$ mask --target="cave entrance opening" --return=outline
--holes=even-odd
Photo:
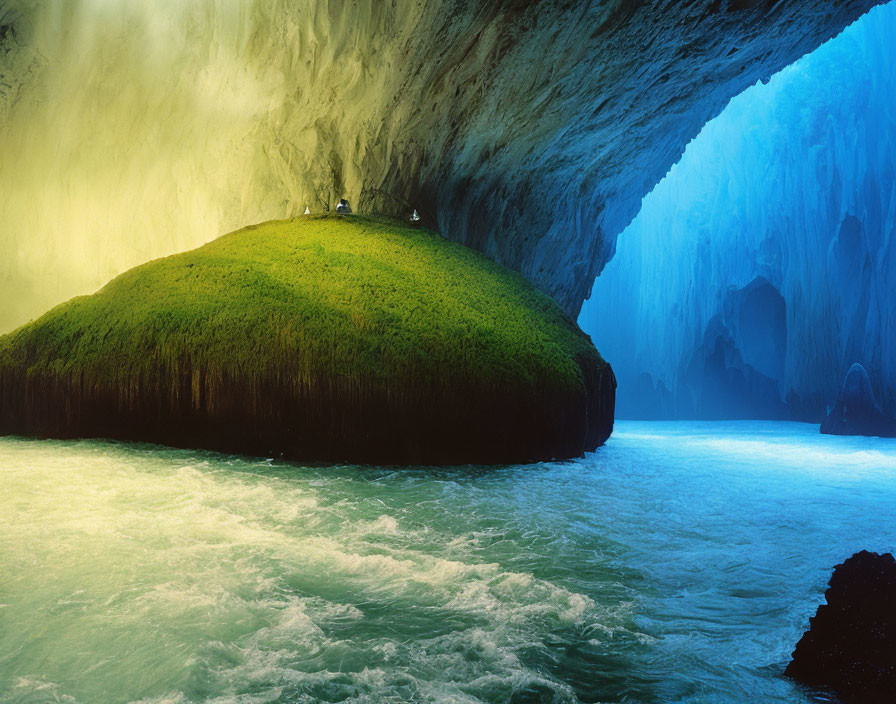
[[[896,414],[896,234],[896,66],[891,53],[896,41],[896,3],[875,8],[835,38],[777,74],[740,94],[689,143],[681,159],[643,200],[639,214],[618,238],[615,255],[595,282],[591,298],[584,304],[579,322],[616,371],[619,418],[786,418],[819,422],[836,398],[848,368],[859,362],[867,369],[875,395],[887,414]]]

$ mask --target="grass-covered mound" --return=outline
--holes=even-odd
[[[94,295],[73,299],[0,340],[0,433],[63,437],[108,437],[294,458],[379,463],[497,463],[577,456],[606,440],[612,428],[615,379],[585,334],[548,298],[519,275],[433,233],[373,218],[334,216],[265,223],[228,234],[196,250],[151,262],[124,273]]]

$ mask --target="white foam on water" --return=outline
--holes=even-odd
[[[0,703],[11,704],[51,701],[92,704],[114,689],[124,702],[204,702],[390,701],[493,702],[517,697],[572,702],[586,695],[609,701],[738,701],[739,692],[757,692],[766,702],[799,702],[802,695],[778,675],[817,601],[832,566],[855,550],[896,547],[896,446],[881,440],[820,437],[802,424],[620,424],[609,444],[583,461],[488,470],[313,468],[139,445],[0,439],[0,594]]]

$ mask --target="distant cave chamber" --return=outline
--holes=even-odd
[[[634,386],[619,400],[618,417],[656,420],[678,418],[713,419],[723,417],[731,419],[786,419],[792,414],[782,399],[780,385],[786,354],[786,302],[778,289],[759,276],[746,287],[733,291],[727,296],[723,310],[711,318],[702,335],[702,340],[679,370],[679,383],[670,390],[661,379],[654,379],[649,372],[642,372],[634,378]]]
[[[733,99],[718,117],[710,121],[663,180],[643,200],[640,213],[618,238],[615,254],[597,280],[578,320],[613,367],[618,380],[617,410],[619,418],[786,419],[820,422],[832,408],[851,365],[860,363],[867,372],[874,395],[886,416],[896,416],[896,122],[896,65],[891,56],[896,39],[896,3],[877,8],[811,54]]]

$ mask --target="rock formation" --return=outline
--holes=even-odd
[[[595,283],[593,298],[583,308],[580,323],[612,365],[619,380],[619,412],[623,418],[643,414],[642,374],[671,392],[677,417],[781,417],[781,407],[795,418],[819,424],[825,416],[849,366],[857,360],[866,365],[878,403],[890,415],[896,415],[896,241],[896,135],[893,125],[896,66],[891,57],[896,40],[896,3],[877,8],[809,56],[732,100],[723,113],[706,126],[665,179],[645,198],[641,212],[619,238],[616,254]],[[716,375],[704,373],[716,348],[724,352],[726,375],[743,377],[721,394]]]
[[[882,412],[875,399],[867,372],[861,364],[853,364],[846,376],[842,388],[832,409],[821,425],[821,433],[836,435],[856,435],[890,437],[896,437],[896,420],[891,419]]]
[[[76,298],[0,340],[0,433],[61,437],[107,437],[298,459],[397,464],[507,463],[580,456],[603,442],[612,431],[615,379],[589,340],[555,303],[516,273],[431,232],[384,220],[352,216],[306,217],[245,228],[193,251],[154,261],[123,274],[93,296]]]
[[[616,236],[633,219],[642,198],[680,157],[686,144],[735,96],[835,35],[879,0],[766,0],[549,2],[455,0],[331,2],[316,0],[171,3],[47,2],[4,0],[0,3],[0,154],[0,226],[0,250],[14,254],[0,260],[0,328],[9,328],[75,294],[88,292],[134,264],[191,247],[248,223],[331,209],[345,196],[357,211],[407,216],[416,208],[426,224],[518,271],[574,315],[614,249]]]
[[[810,619],[810,627],[798,643],[785,674],[806,685],[833,690],[847,704],[891,704],[896,687],[896,563],[892,554],[880,554],[862,551],[836,566],[825,595],[827,603],[819,606],[815,617]]]

